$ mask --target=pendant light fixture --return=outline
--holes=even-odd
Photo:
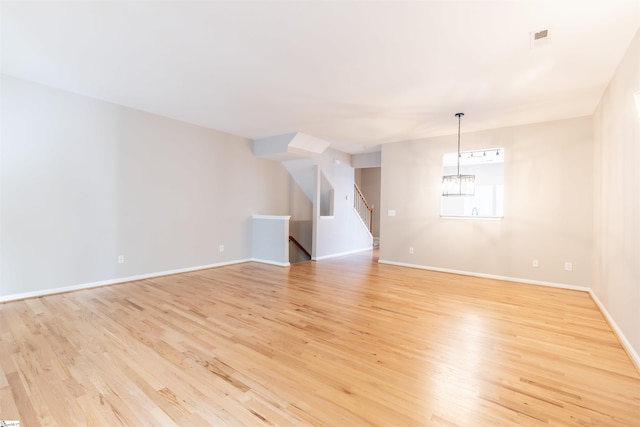
[[[458,113],[454,115],[459,118],[458,135],[457,168],[457,175],[445,175],[442,179],[442,196],[473,196],[475,193],[475,175],[460,175],[460,132],[461,118],[465,113]]]

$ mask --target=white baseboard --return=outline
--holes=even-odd
[[[612,329],[638,370],[640,371],[640,357],[638,353],[631,344],[591,288],[587,287],[548,282],[531,280],[526,279],[502,276],[471,272],[447,269],[389,261],[380,259],[379,263],[394,265],[405,267],[457,274],[522,283],[574,290],[587,292],[593,300],[606,319]]]
[[[589,292],[590,287],[571,285],[558,283],[524,279],[520,278],[480,273],[457,270],[440,268],[406,263],[402,263],[380,259],[379,263],[387,264],[420,269],[440,272],[457,274],[478,277],[507,281],[545,286]]]
[[[637,369],[640,370],[640,355],[633,347],[615,321],[597,296],[590,288],[586,287],[517,278],[433,267],[384,260],[380,259],[379,263],[426,270],[457,274],[508,281],[567,289],[582,291],[588,292],[591,297],[608,322],[632,360],[635,364]],[[290,263],[282,263],[252,258],[224,262],[172,270],[108,280],[30,292],[0,296],[0,303],[80,290],[141,280],[151,278],[183,273],[253,261],[277,266],[288,267]],[[320,260],[372,250],[368,247],[362,249],[314,258],[314,260]]]
[[[251,261],[266,264],[284,267],[288,267],[290,266],[290,262],[279,262],[254,258],[253,258],[249,260]]]
[[[591,297],[598,307],[615,333],[632,360],[635,364],[639,372],[640,370],[640,356],[636,350],[633,347],[617,324],[594,292],[590,288],[589,293]]]
[[[75,285],[36,291],[0,296],[0,303],[44,296],[81,290],[104,286],[130,282],[145,279],[170,275],[183,273],[200,270],[242,263],[253,261],[250,259],[243,259],[211,264],[191,267],[133,276]]]
[[[372,250],[372,246],[368,246],[368,247],[355,250],[351,251],[333,254],[323,256],[319,257],[312,257],[312,260],[316,261],[321,260],[333,258],[343,256],[361,252],[368,251]]]

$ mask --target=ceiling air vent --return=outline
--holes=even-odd
[[[548,29],[546,29],[539,31],[530,33],[530,47],[533,48],[541,46],[547,44],[549,32]]]

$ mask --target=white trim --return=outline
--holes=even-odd
[[[637,369],[640,371],[640,356],[636,350],[633,347],[617,324],[597,296],[594,291],[590,289],[588,292],[593,300],[596,304],[604,316],[632,360],[635,364]]]
[[[288,220],[292,217],[289,215],[290,216],[277,215],[252,215],[252,219],[260,219],[279,220]]]
[[[379,263],[419,269],[487,278],[530,284],[561,288],[588,292],[595,303],[604,316],[637,368],[640,370],[640,356],[627,339],[622,331],[592,289],[585,287],[501,276],[438,268],[406,263],[402,263],[379,259]],[[45,290],[0,296],[0,303],[25,299],[61,293],[76,291],[152,278],[195,271],[249,262],[256,262],[285,267],[289,267],[290,263],[280,263],[252,258],[229,261],[218,263],[141,275],[76,285]],[[313,260],[321,260],[371,250],[370,247],[353,251],[313,258]]]
[[[333,258],[343,256],[361,252],[372,250],[372,246],[368,247],[351,251],[327,255],[319,257],[312,257],[312,260],[316,261],[321,260]]]
[[[255,262],[272,265],[284,267],[288,267],[290,266],[290,262],[279,262],[254,258],[253,258],[248,261],[250,261]]]
[[[29,292],[0,296],[0,303],[37,297],[82,290],[105,286],[130,282],[151,278],[190,272],[200,270],[248,262],[253,261],[251,259],[236,260],[185,268],[127,277],[87,283],[69,286]]]
[[[559,288],[581,291],[587,292],[591,297],[600,311],[606,319],[614,333],[619,340],[638,370],[640,370],[640,355],[633,347],[617,324],[592,289],[588,287],[579,286],[517,278],[455,270],[432,267],[384,260],[380,259],[379,263],[441,272],[465,275],[486,278],[529,284]]]
[[[479,220],[496,221],[500,221],[504,219],[504,216],[497,217],[478,216],[450,215],[442,215],[441,213],[440,218],[442,219],[463,220],[461,219],[470,220]]]
[[[580,286],[533,280],[512,277],[479,273],[449,269],[440,268],[406,263],[402,263],[380,259],[379,258],[379,263],[401,266],[405,267],[449,273],[485,278],[522,283],[567,289],[580,291],[589,292],[590,288],[584,286]]]
[[[159,272],[100,281],[35,291],[6,295],[0,295],[0,303],[39,297],[56,294],[84,290],[99,287],[124,283],[164,276],[184,273],[201,270],[237,264],[249,262],[256,262],[285,267],[291,266],[289,262],[281,263],[252,258],[243,259],[228,261],[212,264],[190,267]]]

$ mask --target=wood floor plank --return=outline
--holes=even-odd
[[[284,268],[252,262],[76,292],[0,304],[0,419],[18,419],[28,426],[82,425],[93,426],[173,426],[269,426],[353,426],[640,426],[640,376],[591,298],[584,292],[514,283],[378,264],[372,254],[366,253],[317,262],[306,262]]]

